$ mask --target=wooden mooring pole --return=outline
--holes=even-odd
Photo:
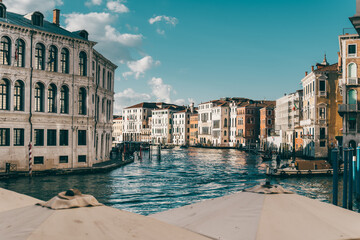
[[[332,150],[331,157],[332,162],[333,166],[333,204],[336,205],[338,204],[338,149],[336,148]]]
[[[348,148],[344,148],[343,153],[344,164],[343,177],[343,208],[346,208],[347,210],[347,198],[348,192],[347,194],[348,186]]]

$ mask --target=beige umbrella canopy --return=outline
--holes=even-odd
[[[74,190],[69,190],[66,192],[61,193],[47,202],[36,205],[28,206],[3,212],[0,212],[0,238],[12,240],[23,239],[46,240],[50,239],[54,240],[73,239],[84,239],[88,240],[95,239],[114,239],[118,240],[123,239],[165,240],[174,239],[191,239],[200,240],[208,238],[181,228],[167,224],[158,220],[132,213],[116,209],[99,204],[95,198],[90,195],[86,195]]]
[[[0,189],[0,212],[9,210],[23,207],[36,204],[37,203],[42,202],[41,200],[25,195],[1,188]]]
[[[314,239],[318,240],[341,239],[360,239],[360,216],[358,213],[351,211],[326,203],[315,200],[289,192],[278,186],[263,185],[227,196],[204,201],[164,212],[151,215],[154,218],[201,234],[215,239],[230,240],[250,239],[283,240],[295,240]]]

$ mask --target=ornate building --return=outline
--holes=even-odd
[[[0,168],[4,168],[6,162],[16,165],[17,170],[27,170],[29,166],[29,155],[28,144],[32,147],[33,170],[40,170],[58,168],[88,167],[98,162],[109,160],[111,144],[114,74],[117,67],[93,48],[97,44],[88,39],[88,34],[85,30],[70,32],[59,26],[60,10],[53,10],[53,23],[45,20],[43,14],[37,11],[26,15],[22,15],[6,11],[6,6],[0,1],[0,138]]]

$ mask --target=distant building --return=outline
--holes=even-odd
[[[223,102],[221,103],[219,102],[215,105],[213,105],[212,110],[212,116],[211,141],[213,146],[229,146],[229,128],[230,130],[229,121],[230,113],[229,102]]]
[[[264,107],[260,109],[260,147],[263,151],[268,149],[267,137],[271,136],[272,133],[274,133],[275,123],[275,115],[274,108],[275,108],[274,104],[268,104],[270,105]]]
[[[191,110],[188,108],[185,109],[180,111],[173,114],[173,141],[172,141],[174,145],[189,145],[190,143],[190,124]]]
[[[339,135],[339,131],[341,127],[342,120],[337,111],[339,105],[342,101],[340,94],[338,82],[338,65],[336,64],[329,65],[325,57],[323,62],[316,65],[317,69],[312,68],[312,72],[308,74],[301,80],[303,87],[303,119],[300,123],[300,125],[303,129],[303,154],[308,157],[319,158],[328,157],[328,149],[335,145],[337,141],[335,137]]]
[[[152,124],[151,135],[152,143],[163,144],[172,144],[173,142],[173,117],[174,113],[176,113],[185,109],[185,107],[172,104],[165,104],[156,109],[152,110]]]
[[[122,116],[120,116],[113,119],[113,130],[112,134],[113,140],[113,144],[119,143],[123,142],[123,120]]]
[[[196,110],[194,110],[194,111],[190,116],[190,140],[189,144],[193,146],[198,144],[198,114]]]
[[[123,113],[124,128],[123,129],[123,141],[149,141],[150,137],[149,132],[151,131],[149,125],[149,119],[152,115],[152,110],[162,107],[163,103],[150,102],[143,102],[123,109],[122,113]]]
[[[24,15],[8,12],[5,5],[0,1],[0,114],[0,168],[4,168],[6,163],[16,164],[18,171],[27,171],[29,167],[29,153],[28,146],[31,142],[33,170],[41,170],[57,168],[67,168],[88,167],[96,163],[109,160],[111,146],[112,128],[112,114],[114,94],[114,72],[117,66],[103,56],[93,48],[97,44],[88,39],[88,33],[84,30],[71,33],[60,26],[60,10],[53,10],[53,22],[46,21],[43,14],[37,11]]]

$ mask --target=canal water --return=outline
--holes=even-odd
[[[265,171],[265,165],[259,156],[231,149],[230,150],[191,148],[178,150],[172,149],[162,151],[162,157],[159,161],[155,155],[150,160],[146,151],[142,159],[126,166],[107,173],[84,175],[58,176],[50,176],[14,179],[0,181],[0,187],[8,189],[44,200],[48,200],[60,192],[72,188],[78,188],[84,193],[93,195],[101,202],[109,206],[141,214],[146,215],[197,202],[206,199],[223,196],[265,182],[266,178]],[[272,184],[279,184],[296,193],[327,202],[331,202],[332,182],[332,177],[312,177],[305,178],[271,179]]]

